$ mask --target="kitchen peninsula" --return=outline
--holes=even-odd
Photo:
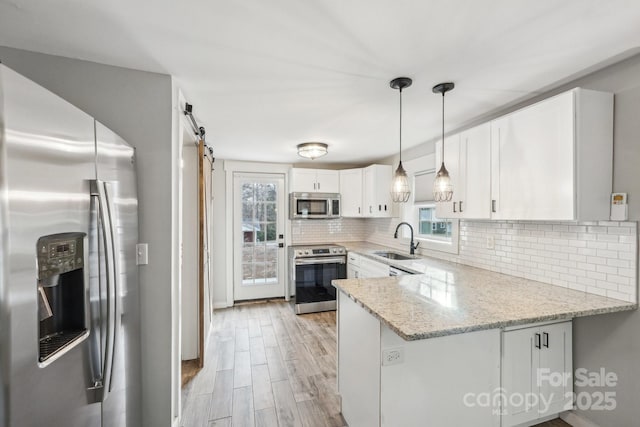
[[[338,386],[342,401],[342,412],[349,425],[361,426],[444,426],[449,425],[502,426],[518,425],[555,416],[571,404],[572,380],[561,384],[537,382],[537,374],[545,369],[565,375],[572,372],[571,318],[636,309],[636,304],[430,258],[417,258],[401,262],[385,259],[373,254],[375,248],[365,245],[355,251],[362,257],[419,274],[389,277],[336,280],[332,283],[338,290]],[[536,397],[536,401],[525,404],[510,400],[509,396],[518,394],[526,398]],[[501,404],[500,396],[506,396],[506,404]]]

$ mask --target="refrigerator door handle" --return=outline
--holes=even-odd
[[[103,377],[103,363],[104,359],[102,339],[103,334],[102,330],[101,293],[100,272],[98,267],[98,271],[91,271],[89,275],[89,291],[91,324],[90,328],[91,332],[89,338],[90,344],[89,359],[89,363],[91,375],[91,386],[88,390],[93,393],[90,398],[92,402],[97,402],[102,401]],[[99,253],[100,239],[99,235],[100,231],[99,196],[97,188],[97,181],[93,180],[90,183],[90,207],[89,236],[88,240],[89,246],[89,268],[92,269],[99,265],[100,254]]]
[[[94,376],[94,384],[90,389],[100,393],[99,400],[104,401],[108,396],[111,386],[111,382],[113,363],[113,359],[115,340],[115,315],[116,311],[115,304],[116,299],[115,290],[115,267],[113,259],[113,242],[111,218],[109,214],[107,197],[104,182],[97,180],[91,181],[91,195],[97,199],[99,223],[102,225],[98,231],[101,234],[103,239],[105,252],[104,257],[106,265],[100,267],[106,272],[106,301],[100,300],[100,307],[106,302],[107,307],[106,312],[106,325],[104,321],[101,321],[100,328],[106,326],[106,333],[105,346],[100,345],[102,350],[100,355],[101,362],[97,362],[102,366],[99,371],[99,375]]]
[[[111,389],[113,382],[113,368],[119,337],[118,337],[121,326],[121,307],[120,300],[121,296],[120,269],[119,260],[118,256],[120,251],[117,226],[117,217],[112,194],[113,194],[112,183],[108,182],[104,182],[105,196],[110,229],[109,230],[111,241],[110,264],[113,275],[112,286],[113,293],[112,294],[113,306],[112,315],[110,320],[113,339],[113,343],[108,359],[111,363],[110,364],[108,383],[107,391],[111,393]]]

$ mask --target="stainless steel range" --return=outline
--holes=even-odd
[[[294,307],[296,314],[300,314],[332,310],[336,310],[336,290],[331,284],[332,279],[346,279],[346,249],[342,246],[331,244],[321,245],[294,245],[289,247],[289,275],[290,291],[295,292]]]

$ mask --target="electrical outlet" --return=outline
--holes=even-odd
[[[146,243],[138,243],[136,245],[137,265],[147,265],[148,263],[148,244]]]
[[[487,236],[486,239],[486,249],[495,249],[495,241],[494,236]]]
[[[402,347],[396,348],[384,349],[382,353],[382,365],[385,366],[391,365],[400,364],[404,362],[404,350]]]

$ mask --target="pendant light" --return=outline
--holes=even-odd
[[[442,93],[442,162],[434,181],[433,188],[433,194],[435,202],[440,202],[451,201],[453,194],[453,188],[449,174],[444,164],[445,156],[444,149],[445,145],[444,134],[444,101],[445,93],[451,90],[455,87],[454,83],[448,82],[450,83],[441,83],[436,85],[432,88],[433,93]]]
[[[412,85],[412,79],[405,77],[399,77],[394,79],[390,83],[390,87],[399,90],[399,98],[400,102],[399,115],[399,154],[400,158],[398,167],[395,172],[392,182],[391,194],[394,202],[401,203],[407,202],[411,193],[407,174],[402,165],[402,90]]]

